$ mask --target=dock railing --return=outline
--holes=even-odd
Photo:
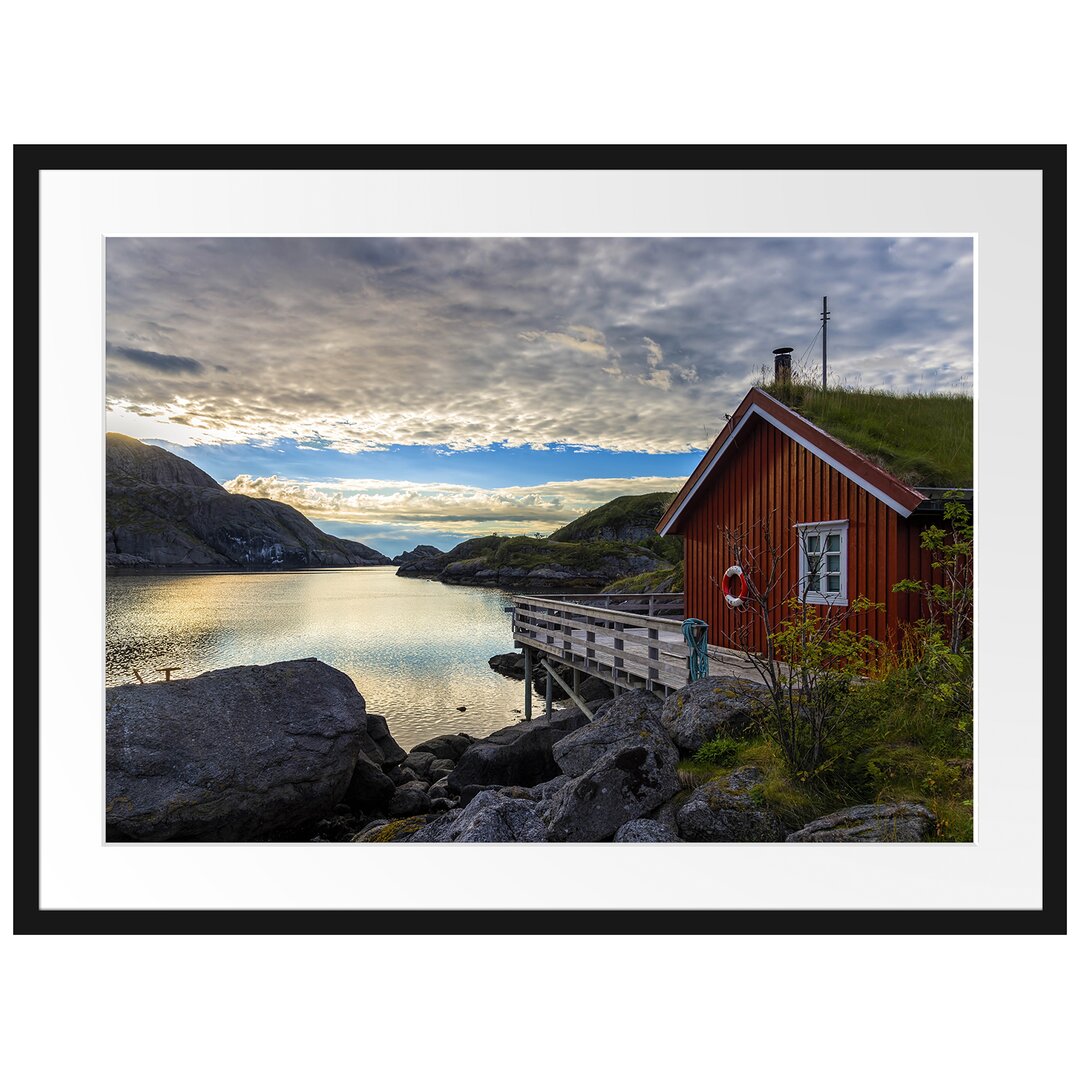
[[[513,631],[515,643],[580,672],[596,675],[620,688],[642,687],[663,692],[683,686],[688,680],[688,650],[682,635],[683,594],[560,594],[513,597]]]

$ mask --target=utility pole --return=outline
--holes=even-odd
[[[823,392],[827,387],[827,322],[829,321],[830,313],[827,307],[827,296],[823,296],[821,320],[822,322],[822,386]]]

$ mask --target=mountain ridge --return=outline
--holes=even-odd
[[[209,475],[190,462],[163,449],[115,432],[106,435],[106,566],[112,569],[194,568],[306,568],[390,565],[391,559],[368,546],[325,533],[294,508],[276,501],[229,493]]]

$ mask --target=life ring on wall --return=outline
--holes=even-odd
[[[728,605],[732,607],[742,607],[748,592],[748,583],[741,567],[734,564],[725,571],[721,584],[723,595]]]

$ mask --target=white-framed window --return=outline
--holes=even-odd
[[[838,605],[846,605],[848,601],[847,587],[848,575],[848,520],[807,523],[797,525],[799,553],[799,598],[808,603]]]

